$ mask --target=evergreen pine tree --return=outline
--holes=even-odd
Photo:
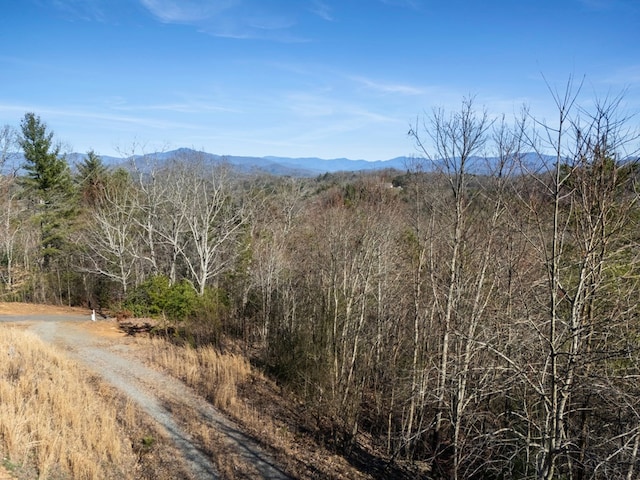
[[[39,223],[41,234],[41,259],[43,268],[48,267],[51,259],[63,249],[69,226],[74,216],[75,210],[72,202],[73,192],[70,170],[64,157],[60,156],[60,147],[53,144],[53,132],[48,131],[47,126],[35,113],[26,113],[21,123],[21,134],[19,142],[24,153],[25,161],[23,168],[27,173],[21,180],[22,187],[34,203],[34,219]]]
[[[108,176],[108,169],[103,163],[101,157],[92,150],[89,150],[82,163],[77,164],[77,172],[75,179],[78,186],[81,200],[84,204],[90,207],[95,206],[100,200],[102,196]]]

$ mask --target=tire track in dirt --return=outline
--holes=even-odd
[[[169,438],[180,451],[195,478],[210,479],[219,479],[215,466],[195,445],[190,436],[180,428],[171,415],[148,388],[148,384],[157,384],[160,388],[174,381],[154,371],[114,353],[93,341],[88,334],[78,329],[71,323],[54,321],[35,322],[30,329],[45,341],[66,350],[70,357],[74,358],[122,392],[146,413],[162,426]]]
[[[74,358],[122,392],[162,426],[171,440],[178,448],[196,479],[216,479],[220,477],[214,464],[197,446],[195,441],[177,422],[167,405],[177,406],[190,412],[200,421],[212,425],[221,436],[226,446],[255,471],[256,477],[277,480],[289,478],[260,447],[254,440],[246,435],[230,420],[179,380],[147,367],[134,359],[133,353],[127,344],[110,341],[92,335],[90,331],[79,327],[80,323],[67,321],[68,317],[60,317],[56,322],[47,316],[46,321],[34,321],[29,328],[47,342],[66,350],[70,357]],[[21,320],[39,320],[35,316]]]

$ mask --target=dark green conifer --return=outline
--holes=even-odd
[[[35,113],[26,113],[21,123],[21,134],[19,143],[24,153],[25,162],[23,168],[26,173],[21,179],[21,183],[27,196],[33,203],[34,220],[39,224],[41,233],[41,259],[43,267],[47,267],[53,256],[57,255],[62,250],[67,237],[70,225],[75,215],[75,209],[73,203],[73,188],[69,166],[64,157],[60,155],[60,147],[53,144],[53,132],[48,131],[47,126]]]
[[[98,204],[103,194],[108,175],[108,169],[103,163],[101,157],[94,151],[90,149],[82,162],[76,165],[78,170],[75,179],[79,189],[81,200],[84,204],[91,207]]]

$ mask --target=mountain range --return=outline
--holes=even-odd
[[[271,156],[258,157],[248,156],[218,155],[186,148],[180,148],[175,150],[122,158],[105,156],[101,157],[106,166],[120,166],[127,167],[133,160],[137,161],[144,158],[161,163],[174,159],[200,161],[206,164],[214,164],[225,163],[244,173],[270,174],[278,176],[313,177],[327,173],[371,171],[390,169],[402,171],[412,170],[419,166],[426,170],[447,169],[443,160],[428,161],[423,158],[403,156],[377,161],[355,160],[345,158],[325,159],[314,157],[295,158]],[[487,174],[493,172],[499,160],[494,157],[487,158],[476,156],[468,158],[467,172],[473,174]],[[529,152],[522,154],[519,160],[531,166],[533,171],[544,164],[551,165],[554,161],[554,157]],[[71,154],[66,157],[72,166],[82,161],[84,154]]]
[[[99,155],[105,166],[113,168],[130,166],[132,160],[136,161],[146,158],[154,162],[163,163],[173,159],[200,161],[210,164],[226,163],[241,172],[246,173],[258,173],[282,176],[313,177],[327,173],[343,171],[351,172],[390,169],[406,170],[408,165],[413,161],[411,157],[397,157],[392,159],[375,161],[353,160],[345,158],[329,159],[323,159],[315,157],[295,158],[271,156],[257,157],[213,154],[188,148],[180,148],[175,150],[125,157],[119,157]],[[8,157],[6,163],[2,167],[0,174],[7,174],[13,171],[20,171],[25,162],[24,156],[20,153],[14,153]],[[85,159],[86,153],[65,153],[65,157],[72,170]]]
[[[295,158],[271,156],[257,157],[213,154],[188,148],[180,148],[175,150],[125,157],[101,156],[103,163],[110,168],[122,167],[127,168],[131,166],[131,162],[145,159],[160,164],[176,159],[186,161],[198,161],[213,165],[222,163],[226,163],[242,173],[265,174],[280,176],[313,177],[327,173],[344,172],[372,171],[390,169],[405,171],[412,169],[421,164],[427,170],[443,167],[443,161],[428,162],[418,157],[401,156],[386,160],[373,161],[353,160],[345,158],[325,159],[314,157]],[[472,157],[467,168],[468,173],[487,174],[492,170],[491,165],[496,166],[497,158]],[[542,166],[554,164],[554,157],[532,153],[524,153],[520,159],[530,166],[532,171]],[[4,165],[1,173],[5,174],[15,169],[19,171],[24,162],[24,157],[20,153],[15,155]],[[87,154],[77,153],[67,153],[66,159],[72,169],[84,160]]]
[[[281,176],[288,176],[311,177],[327,173],[332,173],[340,171],[366,171],[388,169],[406,170],[411,161],[411,157],[397,157],[392,159],[376,161],[354,160],[345,158],[331,159],[323,159],[315,157],[297,158],[270,156],[259,157],[212,154],[187,148],[180,148],[172,151],[152,153],[144,156],[161,163],[172,159],[196,160],[211,164],[226,163],[244,173],[263,173]],[[125,166],[133,160],[138,160],[143,156],[138,155],[128,158],[102,156],[103,163],[108,166]],[[67,155],[70,165],[81,162],[85,155],[76,153]]]

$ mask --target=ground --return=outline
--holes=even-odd
[[[88,319],[91,312],[84,308],[46,305],[22,303],[17,303],[0,302],[0,315],[65,315],[69,314],[76,315],[86,315]]]
[[[0,302],[0,323],[9,322],[36,333],[45,341],[62,350],[108,384],[113,392],[104,394],[112,401],[125,405],[134,403],[144,421],[137,431],[130,432],[130,438],[146,438],[152,429],[155,442],[151,452],[142,449],[140,479],[167,480],[175,478],[270,479],[392,479],[427,478],[422,471],[396,463],[390,464],[370,448],[359,448],[348,458],[329,450],[317,441],[313,417],[304,404],[258,373],[252,375],[251,380],[239,389],[243,411],[232,420],[183,383],[148,362],[150,339],[127,334],[116,320],[99,318],[92,322],[89,309]],[[4,480],[3,471],[0,465],[0,480]]]
[[[65,351],[137,404],[158,425],[168,450],[174,453],[156,452],[161,455],[176,458],[162,470],[170,469],[165,478],[175,477],[200,479],[209,478],[266,478],[279,479],[290,478],[258,444],[255,440],[244,434],[238,426],[219,412],[180,381],[145,365],[137,356],[136,341],[120,330],[116,321],[110,320],[91,321],[91,312],[85,309],[11,303],[0,303],[0,321],[20,324],[39,335],[42,339]],[[185,415],[201,424],[213,425],[218,433],[217,446],[224,454],[236,458],[232,468],[245,473],[241,476],[227,472],[229,463],[216,458],[217,452],[206,452],[194,438],[186,422]]]

